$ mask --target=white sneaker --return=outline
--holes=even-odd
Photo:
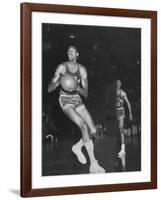
[[[78,148],[75,144],[72,148],[72,152],[77,156],[78,161],[82,164],[86,164],[87,162],[86,158],[82,152],[80,148]]]
[[[125,156],[126,154],[125,150],[122,149],[118,154],[118,157],[121,158]]]
[[[89,171],[91,172],[89,173],[105,173],[105,169],[100,166],[97,161],[93,161],[95,162],[91,163]]]

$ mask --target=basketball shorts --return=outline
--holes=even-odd
[[[62,94],[61,96],[60,94],[59,101],[60,105],[63,111],[69,108],[70,107],[74,108],[76,111],[80,111],[81,109],[85,108],[85,106],[82,101],[80,96],[78,94],[74,95],[70,95]]]
[[[124,117],[125,117],[125,112],[124,108],[117,108],[117,118]]]

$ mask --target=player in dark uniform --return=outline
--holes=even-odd
[[[116,89],[116,95],[117,93],[116,98],[117,98],[116,101],[116,107],[117,117],[119,125],[119,127],[121,135],[121,149],[119,153],[118,152],[118,157],[121,157],[125,155],[126,154],[125,149],[125,137],[124,133],[125,135],[124,128],[124,121],[125,115],[124,102],[126,101],[129,111],[129,119],[132,120],[132,117],[131,106],[126,94],[121,88],[121,82],[122,81],[118,80],[116,82],[117,91]]]
[[[84,145],[86,149],[89,156],[90,162],[89,172],[92,173],[105,173],[105,171],[98,163],[95,157],[94,152],[94,145],[92,140],[91,137],[96,135],[96,128],[90,114],[89,113],[85,105],[84,105],[80,96],[83,96],[87,98],[88,94],[88,86],[87,73],[86,68],[77,62],[77,58],[79,54],[76,47],[71,45],[68,49],[67,55],[68,57],[68,61],[61,64],[57,67],[55,74],[48,88],[48,92],[54,91],[57,87],[62,85],[61,84],[61,79],[67,75],[72,75],[75,79],[77,84],[73,84],[73,88],[71,88],[67,91],[65,91],[61,86],[60,90],[59,102],[62,109],[65,115],[69,117],[80,129],[82,134],[82,137],[72,148],[73,153],[76,155],[80,163],[84,164],[88,163],[85,156],[81,150]]]

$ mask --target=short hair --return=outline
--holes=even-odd
[[[119,79],[117,79],[116,82],[120,82],[118,83],[122,84],[121,80]]]
[[[77,52],[78,52],[78,48],[74,45],[70,45],[67,50],[67,52],[70,48],[74,48],[76,51]]]

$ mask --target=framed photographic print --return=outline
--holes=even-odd
[[[157,188],[157,11],[150,11],[104,8],[57,5],[26,3],[21,3],[21,10],[21,197],[52,195],[57,195],[104,192],[129,190],[152,189]]]

